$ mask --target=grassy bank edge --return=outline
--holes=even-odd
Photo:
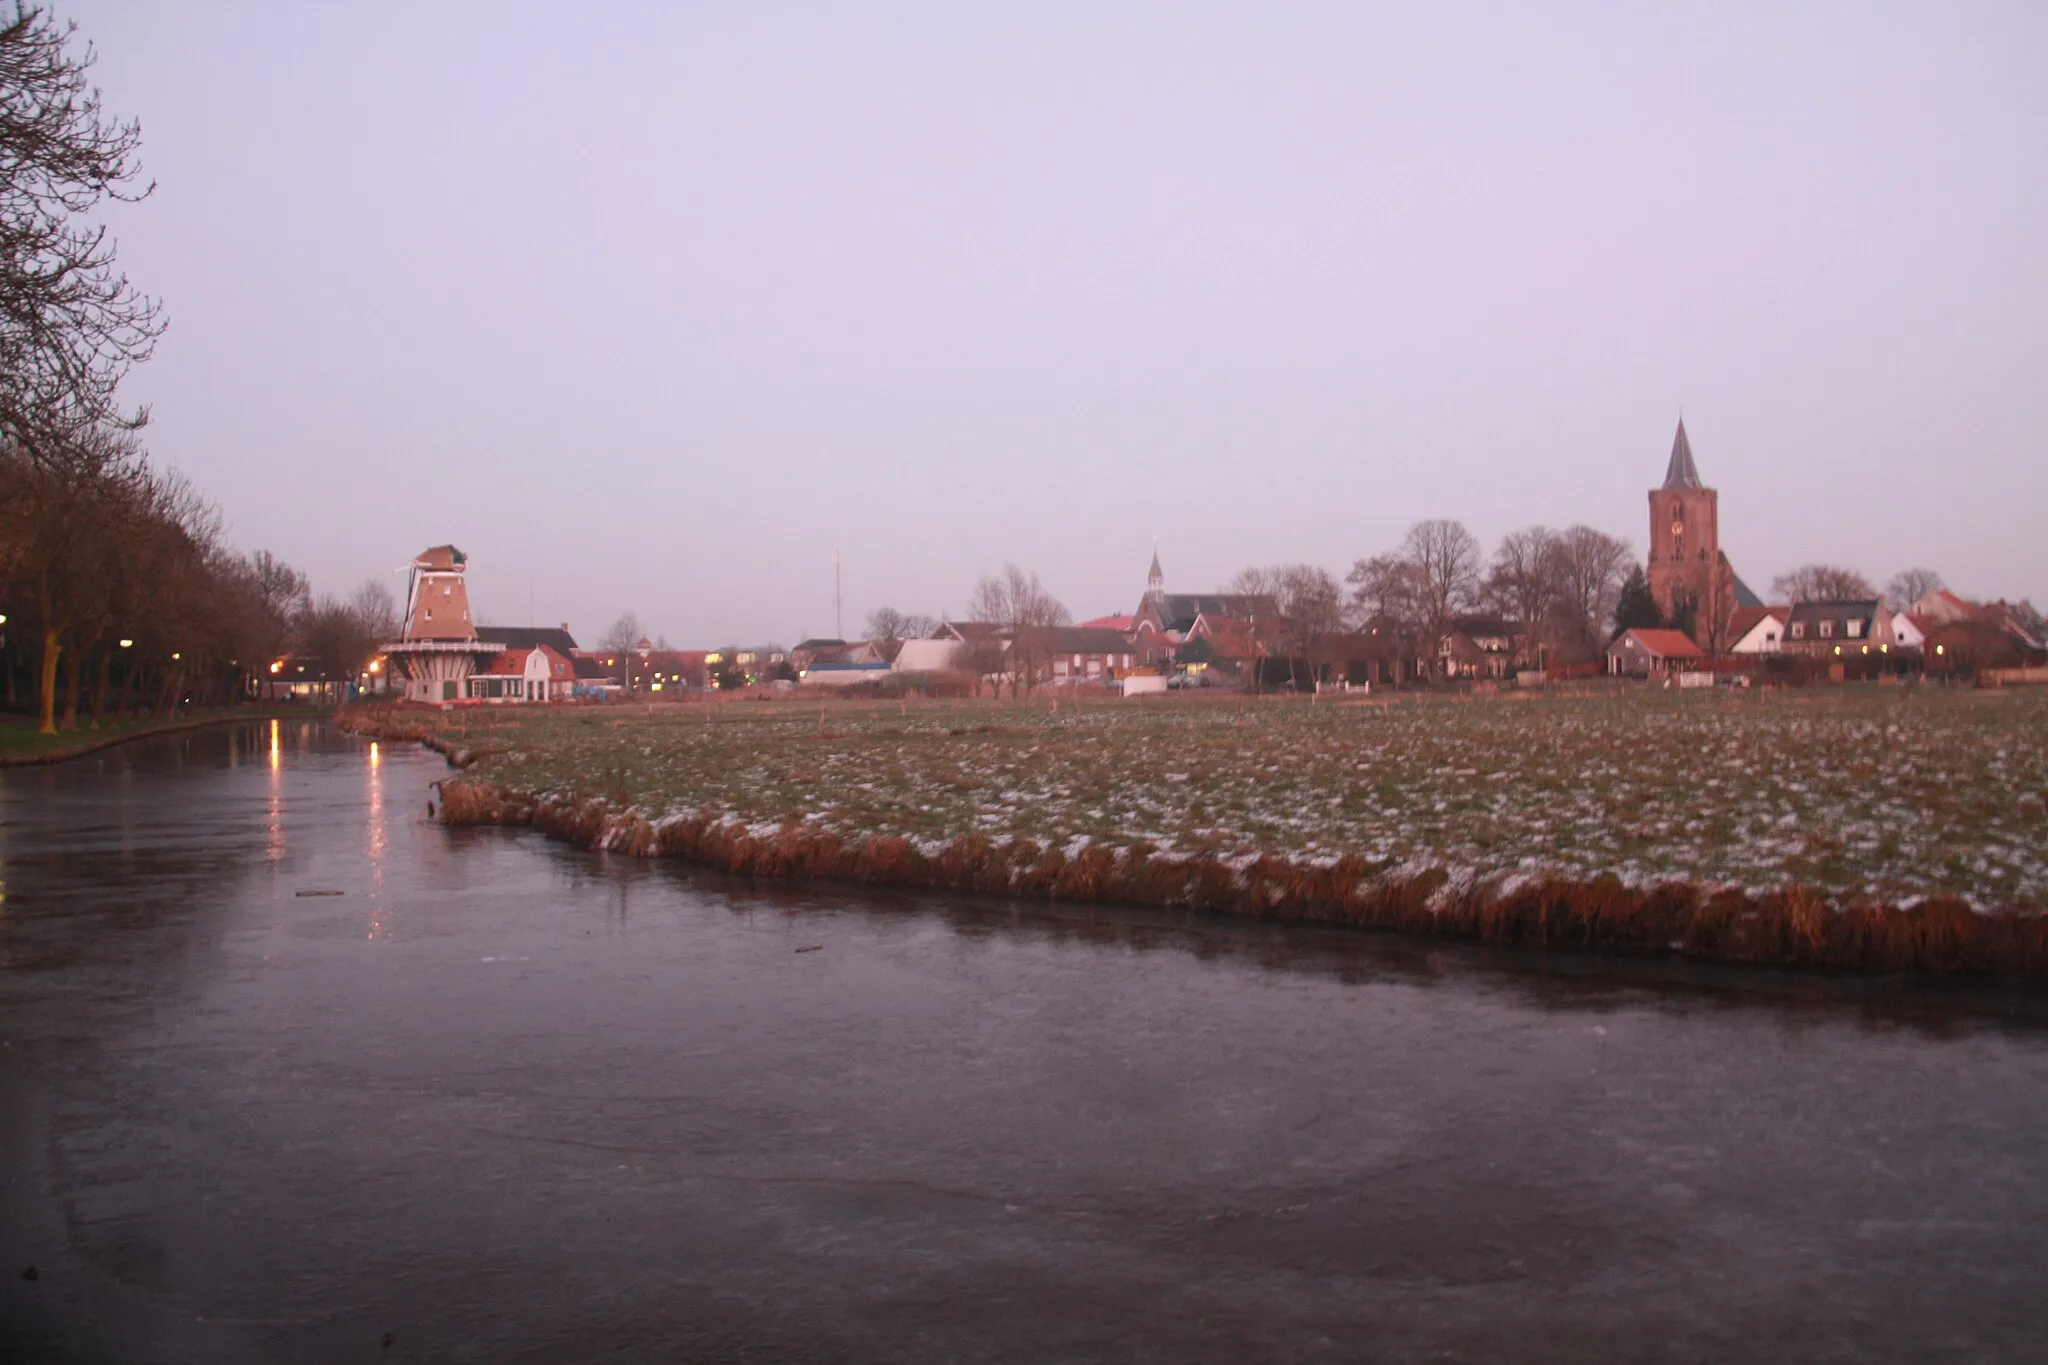
[[[118,732],[69,732],[87,737],[77,743],[39,750],[11,750],[0,746],[0,768],[57,764],[79,758],[130,742],[228,724],[277,719],[322,719],[333,715],[333,708],[310,708],[301,706],[290,709],[267,707],[230,708],[224,713],[171,721]],[[6,737],[0,735],[0,745],[4,745]]]

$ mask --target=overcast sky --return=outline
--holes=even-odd
[[[97,50],[109,106],[141,119],[155,197],[112,216],[130,276],[167,302],[172,329],[130,390],[155,410],[149,445],[221,503],[237,545],[273,549],[339,593],[441,541],[462,547],[483,620],[568,622],[588,643],[625,607],[681,647],[832,633],[834,548],[843,554],[847,631],[876,606],[958,612],[979,575],[1010,560],[1038,571],[1079,618],[1133,606],[1156,537],[1171,589],[1211,589],[1246,564],[1312,560],[1340,573],[1426,516],[1460,517],[1488,546],[1515,526],[1589,522],[1641,547],[1681,407],[1735,567],[1754,585],[1812,559],[1886,575],[1925,562],[1968,594],[2048,596],[2048,4],[1669,5],[897,4],[400,5],[59,0]]]

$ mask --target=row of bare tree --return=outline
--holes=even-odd
[[[131,367],[148,359],[165,325],[160,304],[129,284],[105,227],[90,221],[96,208],[146,198],[154,187],[140,182],[138,125],[109,117],[88,78],[94,55],[42,7],[18,2],[0,21],[0,686],[10,707],[33,697],[42,731],[96,722],[107,713],[240,698],[287,651],[310,652],[347,677],[393,622],[390,593],[378,582],[347,603],[313,599],[303,576],[266,554],[239,556],[222,545],[219,515],[178,475],[152,468],[139,440],[147,411],[122,409],[117,389]]]
[[[40,728],[47,732],[96,724],[109,713],[173,710],[183,704],[216,704],[245,697],[278,661],[293,655],[324,677],[350,680],[397,625],[392,595],[383,582],[372,579],[348,599],[315,598],[304,575],[266,552],[238,555],[221,541],[219,514],[181,477],[153,469],[131,442],[112,442],[68,460],[44,463],[0,446],[0,601],[7,617],[0,629],[0,675],[9,707],[33,698]]]
[[[1479,540],[1457,520],[1433,519],[1414,523],[1395,550],[1355,561],[1345,580],[1348,593],[1325,568],[1306,564],[1245,569],[1232,582],[1230,591],[1273,596],[1280,614],[1278,649],[1290,658],[1316,665],[1319,642],[1344,633],[1372,632],[1427,668],[1441,668],[1437,646],[1461,616],[1484,614],[1498,617],[1516,633],[1524,657],[1592,658],[1602,646],[1631,553],[1627,542],[1581,524],[1561,531],[1538,526],[1507,534],[1489,561]]]

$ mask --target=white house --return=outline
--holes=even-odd
[[[566,699],[573,693],[576,683],[573,662],[548,645],[543,644],[528,648],[503,649],[482,671],[472,674],[466,681],[466,696],[472,699],[496,702],[542,702]]]
[[[1775,654],[1781,652],[1786,621],[1789,616],[1789,607],[1741,608],[1732,624],[1736,639],[1728,651],[1734,655]]]
[[[1899,612],[1891,618],[1893,642],[1902,649],[1919,651],[1924,649],[1929,621],[1910,612]]]

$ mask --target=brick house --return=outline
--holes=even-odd
[[[1705,654],[1690,637],[1678,630],[1637,628],[1626,631],[1608,647],[1608,673],[1618,676],[1645,677],[1663,677],[1686,669],[1704,660]]]
[[[1795,603],[1789,611],[1780,652],[1830,659],[1845,659],[1876,653],[1888,653],[1896,642],[1891,626],[1892,613],[1881,600],[1868,599],[1856,601]]]

